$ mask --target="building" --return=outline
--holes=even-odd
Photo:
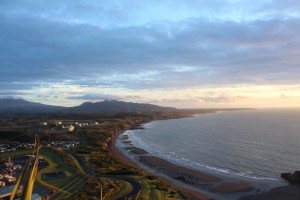
[[[62,125],[62,122],[60,121],[56,121],[53,123],[57,126]]]
[[[8,167],[13,167],[14,165],[14,164],[9,156],[8,162],[5,163],[5,165],[8,169]]]
[[[63,129],[64,132],[73,132],[75,127],[72,125],[68,126],[65,126]]]
[[[12,186],[4,187],[0,188],[0,199],[2,199],[6,197],[10,197],[12,194],[13,190],[15,186],[16,185],[10,185]],[[23,190],[23,186],[20,186],[19,191],[18,189],[17,194],[18,196],[22,194]]]
[[[71,148],[69,147],[74,147],[76,145],[74,143],[68,142],[66,143],[65,144],[64,142],[63,147]]]
[[[40,122],[40,124],[38,125],[43,126],[47,126],[49,124],[46,122]]]
[[[13,170],[21,170],[22,168],[22,166],[20,165],[14,165],[13,168]]]
[[[92,125],[97,126],[98,124],[98,122],[91,122],[90,125]]]
[[[9,183],[16,182],[16,177],[15,177],[8,175],[4,175],[3,180]]]

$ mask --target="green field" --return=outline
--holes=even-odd
[[[74,196],[77,190],[79,192],[85,189],[84,185],[86,184],[85,178],[75,169],[70,165],[64,161],[62,157],[54,151],[48,148],[41,148],[40,155],[44,157],[44,158],[48,163],[47,167],[39,171],[36,178],[36,182],[42,186],[50,189],[54,189],[59,192],[55,195],[55,199],[67,199]],[[45,173],[56,172],[58,171],[63,171],[66,173],[66,177],[61,179],[44,181],[41,176]],[[21,150],[14,152],[9,152],[0,154],[0,159],[6,159],[9,157],[14,157],[26,155],[30,155],[33,150]]]

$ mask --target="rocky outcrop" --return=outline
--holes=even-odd
[[[289,173],[282,173],[281,176],[283,178],[291,183],[296,184],[300,184],[300,171],[295,171],[293,174]]]

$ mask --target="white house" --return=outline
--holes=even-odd
[[[65,126],[63,129],[64,132],[73,132],[75,127],[72,125],[68,126]]]

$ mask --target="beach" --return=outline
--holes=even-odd
[[[218,175],[214,175],[178,165],[172,163],[159,157],[148,155],[148,151],[137,147],[131,146],[131,142],[127,140],[128,137],[121,139],[118,136],[124,132],[119,132],[112,138],[111,145],[109,145],[109,149],[112,155],[116,157],[123,162],[135,168],[145,171],[145,169],[142,165],[147,167],[151,170],[146,170],[150,175],[158,176],[173,187],[181,191],[190,199],[204,200],[213,199],[220,199],[223,195],[224,199],[239,199],[241,191],[245,194],[244,196],[259,194],[261,190],[255,184],[244,181],[221,177]],[[131,159],[115,146],[118,138],[125,144],[129,146],[125,150],[138,157],[138,162]]]
[[[261,199],[272,200],[279,200],[284,198],[286,200],[300,200],[300,191],[299,186],[290,185],[279,187],[275,186],[271,187],[267,187],[259,182],[251,181],[251,182],[240,179],[234,179],[221,176],[218,174],[212,174],[196,170],[183,166],[178,165],[156,156],[150,155],[144,149],[132,146],[131,141],[128,140],[128,137],[119,138],[120,134],[124,134],[124,131],[117,134],[113,137],[109,148],[112,155],[116,157],[123,162],[135,168],[145,171],[145,165],[149,170],[147,172],[154,176],[158,176],[173,187],[181,191],[190,199],[206,200],[211,199],[228,199],[251,200]],[[119,150],[116,146],[116,140],[122,140],[122,143],[128,146],[123,150]],[[136,157],[136,160],[132,160],[125,152],[128,152]]]
[[[133,167],[144,171],[144,169],[140,167],[137,163],[133,161],[123,154],[116,146],[116,139],[117,141],[119,135],[123,133],[123,131],[121,131],[119,132],[113,136],[111,142],[109,146],[109,150],[113,156],[114,156],[124,163]],[[190,200],[209,200],[212,198],[205,196],[205,195],[193,190],[186,188],[179,184],[175,184],[175,183],[163,177],[160,178],[170,185],[174,188],[179,190],[183,192]],[[136,154],[141,154],[145,153],[145,150],[137,148],[133,148],[135,151],[136,149]],[[157,176],[156,174],[153,174],[149,173],[152,175]]]

